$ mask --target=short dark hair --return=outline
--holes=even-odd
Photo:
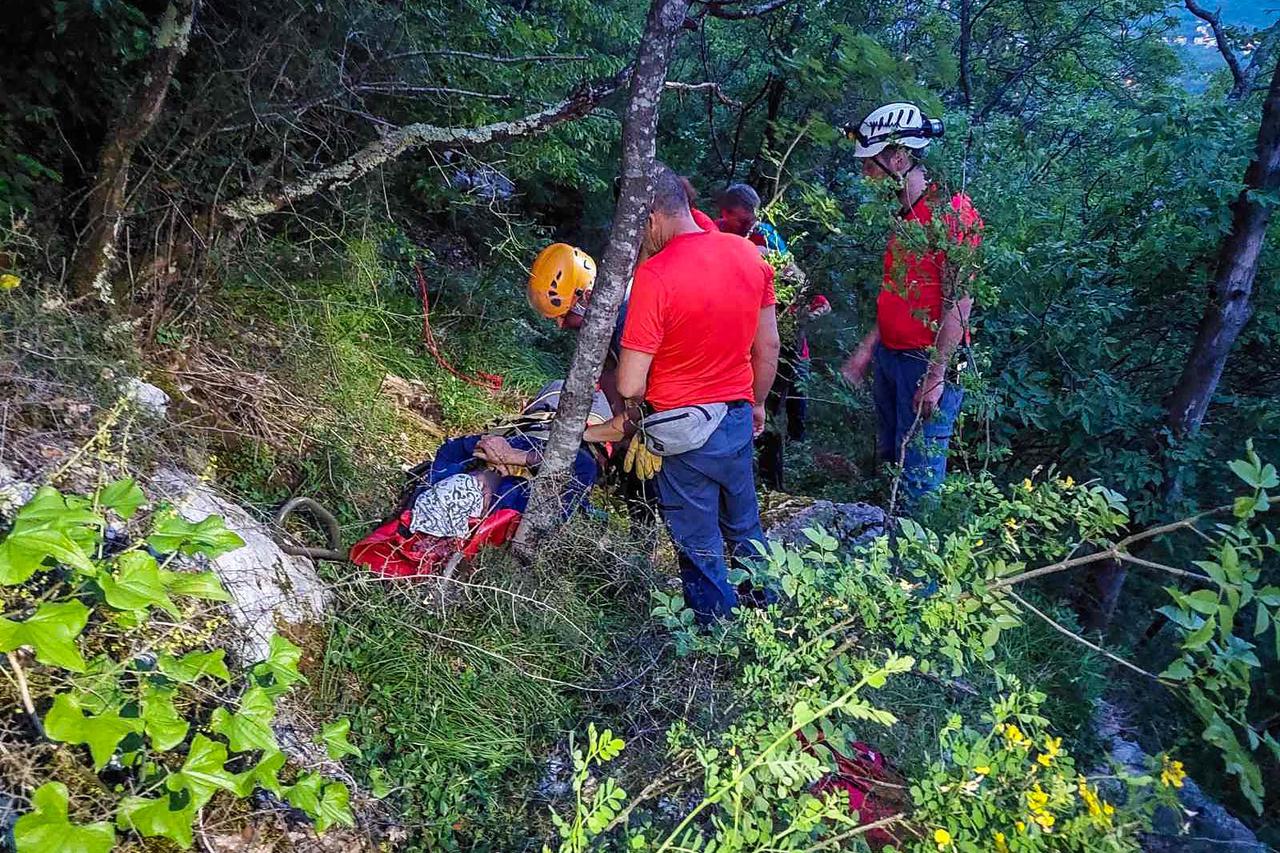
[[[689,213],[690,203],[685,183],[681,177],[663,163],[655,164],[652,211],[667,216],[676,216]]]
[[[735,183],[722,190],[717,199],[719,206],[725,209],[745,209],[754,212],[760,207],[761,199],[757,192],[750,186],[744,183]]]

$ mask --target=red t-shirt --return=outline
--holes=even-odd
[[[885,347],[895,350],[925,349],[934,346],[943,308],[942,275],[946,254],[940,250],[920,256],[899,249],[895,235],[890,239],[884,255],[882,289],[877,300],[877,320],[881,341]],[[983,222],[967,195],[957,194],[951,198],[950,207],[944,214],[950,239],[977,247],[981,243]],[[931,189],[916,202],[904,219],[927,225],[934,219],[930,203],[933,193]]]
[[[752,400],[753,373],[750,356],[761,309],[775,304],[772,268],[761,258],[754,246],[736,235],[703,231],[679,235],[636,269],[621,343],[622,347],[654,355],[648,377],[646,398],[657,411],[698,403]]]
[[[692,217],[697,225],[704,231],[717,231],[721,230],[715,220],[713,220],[706,214],[695,207],[690,207]]]

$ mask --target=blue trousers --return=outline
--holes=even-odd
[[[723,421],[702,448],[678,455],[665,457],[657,481],[661,512],[678,552],[685,601],[702,623],[729,615],[738,602],[737,590],[729,583],[726,545],[732,557],[757,554],[750,541],[764,542],[754,481],[751,407],[745,403],[733,404]]]
[[[929,420],[917,426],[914,396],[929,366],[929,354],[923,350],[893,350],[878,344],[875,352],[874,395],[878,424],[877,451],[881,460],[895,465],[903,463],[902,484],[906,506],[911,507],[924,495],[935,491],[945,479],[948,444],[963,400],[963,390],[957,385],[946,383],[936,414]]]

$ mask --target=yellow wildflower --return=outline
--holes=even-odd
[[[1004,738],[1009,743],[1013,745],[1024,745],[1029,741],[1016,725],[1012,724],[1006,724],[1003,729]]]
[[[5,274],[0,274],[0,290],[13,290],[20,286],[21,282],[21,278],[12,274],[7,273]]]
[[[1022,483],[1022,487],[1025,491],[1029,492],[1033,491],[1033,486],[1032,482],[1029,478],[1025,478]]]
[[[1049,737],[1046,742],[1046,745],[1043,752],[1037,757],[1037,761],[1043,766],[1048,767],[1060,752],[1061,742],[1061,738],[1055,738]]]
[[[1018,820],[1015,825],[1017,829],[1020,833],[1025,833],[1026,829],[1026,825],[1024,821]]]
[[[1161,782],[1166,786],[1181,789],[1183,785],[1186,775],[1182,761],[1172,760],[1166,755],[1162,756]]]
[[[985,776],[991,774],[991,768],[986,765],[981,765],[974,768],[975,773],[981,776]]]
[[[1038,782],[1035,787],[1026,794],[1029,809],[1034,813],[1038,813],[1045,810],[1050,796],[1043,790]]]
[[[977,547],[981,547],[984,543],[983,539],[980,538],[975,541],[975,546]]]
[[[1032,817],[1044,832],[1051,832],[1052,827],[1055,823],[1055,816],[1047,812],[1043,812]]]
[[[1004,520],[1004,525],[1011,530],[1016,529],[1018,525],[1017,521],[1011,517]]]
[[[1066,489],[1070,489],[1074,487],[1075,483],[1074,479],[1069,475],[1061,481],[1061,485]]]
[[[1087,809],[1090,818],[1098,825],[1109,825],[1111,817],[1114,813],[1114,807],[1100,798],[1094,790],[1088,786],[1084,776],[1078,776],[1077,787],[1079,794]]]
[[[996,853],[1008,853],[1009,848],[1007,844],[1006,837],[1003,832],[997,832],[994,837]]]
[[[945,850],[952,845],[952,837],[946,829],[939,828],[934,831],[933,838],[939,850]]]

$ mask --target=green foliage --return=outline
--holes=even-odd
[[[1055,706],[1043,692],[1026,689],[1010,669],[1025,663],[999,657],[1013,648],[1007,638],[1027,633],[1026,621],[1047,618],[1014,590],[1027,580],[1091,564],[1093,551],[1112,547],[1120,553],[1147,534],[1131,534],[1125,498],[1098,485],[1085,486],[1051,476],[1000,490],[987,480],[968,485],[968,513],[941,535],[910,519],[900,519],[898,532],[849,557],[824,530],[809,530],[803,548],[770,543],[751,579],[783,593],[778,605],[739,611],[734,623],[709,633],[698,629],[678,598],[659,595],[653,612],[675,636],[678,653],[733,661],[735,708],[730,725],[702,733],[680,725],[669,733],[672,759],[691,752],[705,772],[705,800],[672,829],[655,818],[632,838],[638,849],[804,849],[856,825],[839,803],[818,801],[807,791],[829,769],[806,745],[821,742],[842,750],[855,740],[871,738],[868,727],[898,728],[896,707],[872,705],[859,695],[861,688],[882,688],[890,675],[913,670],[930,679],[948,675],[973,685],[993,678],[990,707],[949,717],[937,732],[937,743],[910,775],[911,809],[901,808],[909,850],[925,851],[1135,850],[1157,807],[1174,804],[1184,773],[1181,763],[1164,756],[1156,773],[1089,773],[1093,765],[1074,759],[1045,711]],[[1269,504],[1274,472],[1252,452],[1231,467],[1251,491],[1216,515],[1238,507],[1230,522],[1200,531],[1212,559],[1195,562],[1202,574],[1146,560],[1144,565],[1202,589],[1168,588],[1177,606],[1162,609],[1183,636],[1181,653],[1160,678],[1175,697],[1187,701],[1204,722],[1204,739],[1218,750],[1247,798],[1262,802],[1261,776],[1252,751],[1276,748],[1251,718],[1251,686],[1263,673],[1250,642],[1233,630],[1265,632],[1273,625],[1274,588],[1260,584],[1257,564],[1275,548],[1273,536],[1247,508]],[[1204,623],[1225,618],[1227,630],[1203,629]],[[702,811],[712,812],[707,827],[692,829]],[[1175,532],[1198,524],[1199,517],[1166,528]],[[881,668],[869,657],[887,655]]]
[[[85,826],[73,824],[68,819],[68,789],[61,782],[46,782],[32,794],[32,810],[18,819],[14,826],[13,834],[17,849],[29,853],[106,853],[114,848],[116,839],[115,831],[109,823],[96,823]]]
[[[1023,690],[1013,681],[1008,694],[994,701],[980,726],[967,726],[959,716],[953,716],[939,734],[939,756],[910,786],[913,814],[924,838],[908,848],[919,851],[954,850],[964,853],[1054,850],[1138,851],[1142,849],[1133,824],[1149,825],[1156,806],[1176,803],[1172,789],[1148,775],[1120,771],[1089,776],[1061,746],[1061,739],[1048,734],[1049,721],[1042,713],[1045,694]]]
[[[28,646],[41,666],[35,702],[48,703],[41,720],[44,734],[51,742],[86,746],[93,772],[110,766],[127,775],[128,785],[116,785],[110,808],[116,826],[145,838],[166,838],[185,850],[193,845],[193,825],[218,791],[243,800],[260,787],[284,795],[278,776],[285,763],[272,730],[277,700],[299,681],[300,649],[278,636],[272,639],[268,658],[252,667],[233,711],[224,706],[225,694],[210,692],[202,682],[211,679],[233,684],[222,649],[194,648],[157,642],[150,618],[157,611],[176,621],[191,615],[191,602],[228,599],[214,573],[167,569],[177,552],[215,557],[244,544],[214,516],[192,525],[166,509],[149,520],[148,533],[123,550],[107,553],[102,537],[104,509],[131,518],[146,500],[133,481],[120,481],[100,490],[92,501],[43,488],[18,513],[1,546],[8,546],[12,570],[2,581],[18,607],[0,619],[0,651],[10,652],[10,667],[20,667],[13,653]],[[69,775],[43,783],[32,796],[32,810],[15,825],[17,853],[110,849],[116,836],[109,822],[73,825],[67,819]],[[323,829],[353,823],[346,786],[307,775],[300,790],[314,790],[316,798],[290,797]],[[346,721],[338,721],[325,728],[323,738],[335,759],[355,751],[346,738]],[[144,541],[171,552],[163,565],[142,548]],[[154,641],[164,650],[154,654],[137,651]],[[127,645],[113,646],[122,633],[132,637]],[[38,583],[39,601],[25,587]],[[240,773],[232,769],[232,762],[251,767]],[[81,649],[95,650],[89,663]]]
[[[589,848],[591,841],[600,835],[617,815],[626,799],[626,793],[612,778],[606,778],[584,798],[584,787],[590,778],[592,766],[601,766],[611,761],[621,753],[625,745],[622,739],[615,737],[609,728],[599,733],[593,723],[588,726],[586,750],[571,746],[574,770],[572,786],[575,797],[573,819],[567,819],[552,811],[552,820],[561,839],[557,853],[582,853]],[[551,847],[543,846],[544,853],[550,853]]]

